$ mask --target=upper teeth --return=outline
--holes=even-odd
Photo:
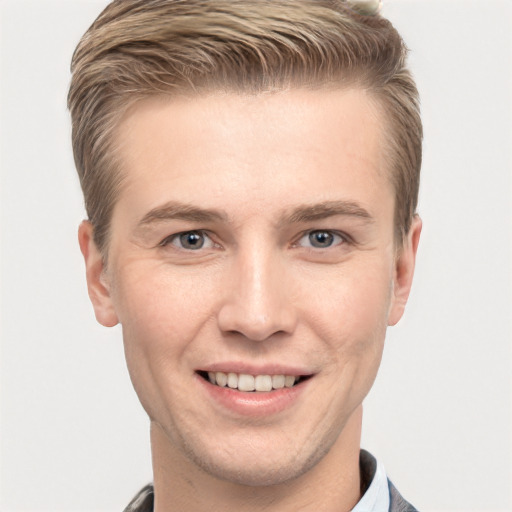
[[[276,375],[256,375],[256,376],[245,374],[228,373],[220,372],[208,372],[208,376],[211,383],[223,387],[227,386],[233,389],[237,389],[240,391],[270,391],[273,389],[280,389],[286,387],[292,387],[298,379],[294,376]]]

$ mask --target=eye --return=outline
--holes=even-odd
[[[205,248],[210,248],[214,246],[214,244],[210,238],[202,231],[186,231],[169,236],[160,243],[160,246],[173,245],[175,248],[193,251]]]
[[[340,234],[339,233],[327,230],[314,230],[316,231],[311,231],[303,235],[298,241],[297,245],[305,247],[310,247],[319,249],[323,249],[328,248],[333,246],[337,246],[347,241],[345,237]]]

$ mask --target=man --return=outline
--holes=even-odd
[[[383,466],[360,448],[362,401],[370,389],[379,366],[387,326],[398,323],[409,295],[421,225],[416,213],[422,134],[416,87],[405,67],[405,47],[396,30],[369,5],[327,0],[117,0],[108,6],[82,39],[73,58],[69,104],[73,121],[73,146],[89,219],[81,224],[78,237],[85,260],[89,292],[98,322],[108,327],[121,323],[128,368],[138,397],[150,418],[154,484],[142,490],[126,511],[349,511],[414,510],[387,479]]]

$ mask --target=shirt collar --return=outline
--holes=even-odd
[[[377,461],[374,475],[372,481],[361,499],[353,509],[351,512],[388,512],[390,504],[388,481],[384,466],[381,462]],[[365,464],[363,456],[361,459],[361,465]]]

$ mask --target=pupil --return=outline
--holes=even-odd
[[[204,244],[204,238],[200,233],[196,232],[187,232],[180,235],[180,240],[183,247],[187,249],[200,249]]]
[[[310,234],[309,236],[312,246],[321,248],[328,247],[332,244],[333,240],[333,236],[331,233],[322,231],[317,231]]]

